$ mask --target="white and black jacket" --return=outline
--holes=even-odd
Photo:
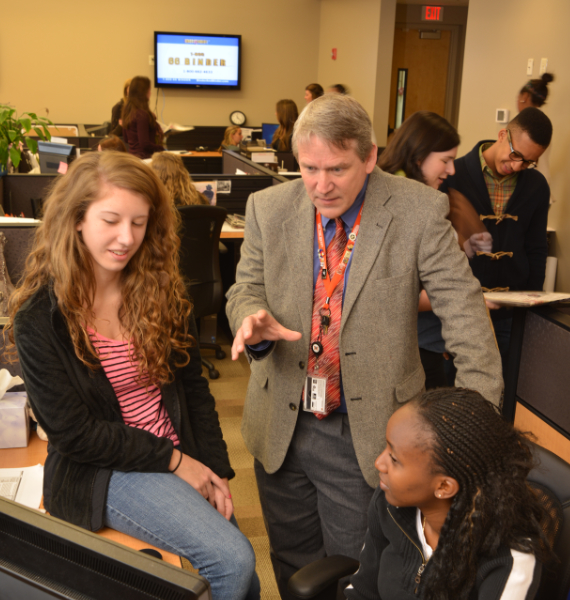
[[[426,573],[430,563],[425,561],[416,526],[416,507],[398,508],[388,504],[383,491],[378,488],[370,503],[365,543],[360,556],[360,569],[352,576],[350,585],[345,591],[346,597],[352,600],[417,600],[423,597]],[[541,565],[532,555],[524,554],[505,547],[500,549],[497,556],[481,559],[474,588],[469,596],[470,600],[532,600],[537,592],[540,581]]]

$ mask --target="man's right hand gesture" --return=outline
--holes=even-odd
[[[275,341],[279,340],[294,341],[301,339],[302,334],[288,329],[284,327],[273,317],[264,310],[259,310],[258,312],[245,318],[244,319],[241,326],[236,333],[231,351],[232,355],[232,360],[237,360],[239,354],[245,350],[245,345],[252,346],[262,341]]]

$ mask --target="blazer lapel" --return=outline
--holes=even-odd
[[[289,265],[287,273],[283,274],[284,280],[282,285],[289,285],[296,289],[296,303],[304,339],[310,339],[313,298],[313,252],[315,221],[315,209],[303,188],[303,192],[292,202],[292,216],[282,224],[284,244]]]
[[[341,333],[345,323],[348,318],[356,300],[366,281],[373,265],[381,249],[387,231],[392,218],[390,211],[384,206],[390,197],[390,193],[384,181],[384,177],[379,169],[375,169],[370,176],[365,198],[361,224],[352,259],[342,312]]]

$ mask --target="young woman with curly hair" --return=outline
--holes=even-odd
[[[190,176],[183,163],[182,158],[178,155],[165,152],[154,153],[150,167],[151,166],[165,186],[168,193],[175,205],[186,205],[209,204],[208,199],[196,189]]]
[[[161,182],[150,168],[135,157],[120,152],[89,153],[73,163],[67,174],[58,179],[45,203],[43,223],[39,226],[22,281],[11,299],[11,338],[20,360],[30,403],[49,440],[44,479],[44,504],[52,515],[93,531],[108,526],[187,558],[211,584],[213,599],[257,597],[253,548],[237,528],[227,479],[233,477],[213,400],[201,368],[192,308],[178,270],[177,214]]]
[[[150,158],[153,153],[164,150],[162,143],[163,134],[162,130],[149,106],[149,101],[151,94],[151,83],[149,77],[137,76],[132,79],[129,86],[127,99],[123,108],[122,117],[123,137],[128,146],[129,152],[143,159]]]
[[[370,504],[368,530],[360,559],[361,565],[344,594],[350,599],[421,600],[526,600],[534,598],[540,580],[541,562],[548,558],[549,547],[540,524],[548,516],[525,478],[535,463],[528,439],[502,418],[495,407],[475,391],[453,388],[441,388],[427,393],[396,411],[388,422],[385,449],[375,462],[381,483]]]
[[[279,125],[278,129],[275,131],[271,145],[271,147],[280,152],[292,152],[291,139],[294,125],[298,117],[298,110],[294,101],[289,99],[279,100],[276,106],[276,114]]]

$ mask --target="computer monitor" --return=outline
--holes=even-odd
[[[164,600],[211,600],[210,586],[207,581],[199,575],[174,566],[106,539],[88,531],[0,497],[0,597],[4,600],[51,600],[55,599],[110,600],[116,599],[127,600],[159,599]]]
[[[38,141],[38,147],[40,170],[42,174],[49,173],[57,173],[61,172],[60,164],[64,163],[68,165],[76,158],[76,147],[73,145],[40,141]]]
[[[272,124],[262,123],[262,132],[261,139],[266,140],[266,145],[270,146],[272,142],[274,133],[278,129],[279,125],[277,124]]]
[[[241,35],[162,32],[155,32],[154,42],[155,88],[162,87],[183,89],[192,88],[198,89],[241,90]]]

